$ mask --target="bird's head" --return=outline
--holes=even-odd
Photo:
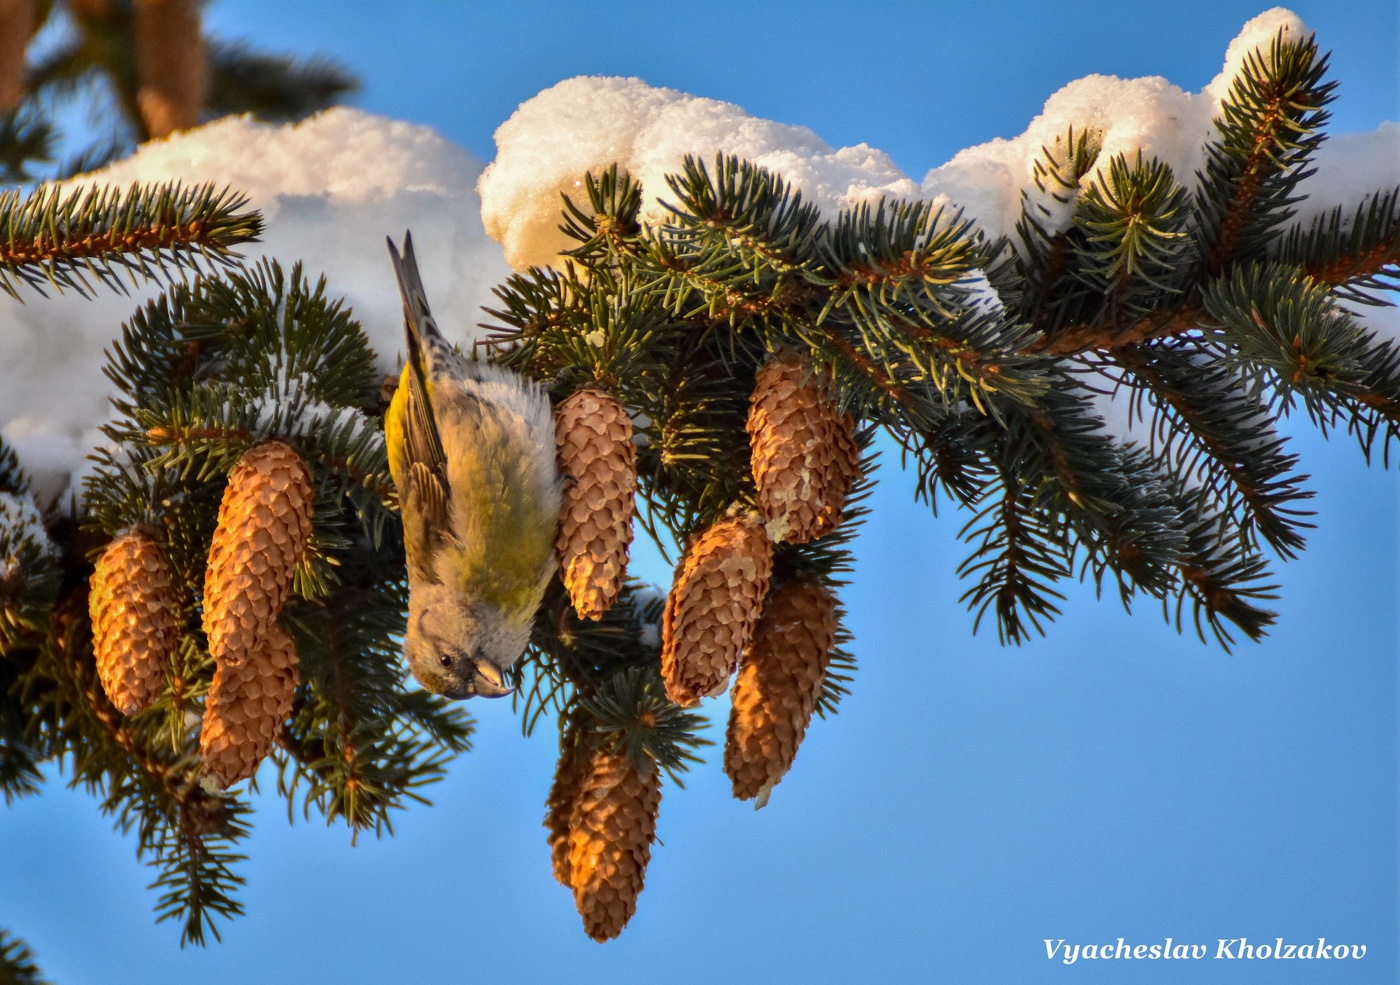
[[[456,700],[473,696],[498,697],[510,694],[513,690],[506,682],[507,671],[523,654],[530,634],[531,614],[513,616],[498,607],[450,590],[439,584],[415,585],[410,592],[408,621],[404,645],[405,655],[414,678],[426,689]]]

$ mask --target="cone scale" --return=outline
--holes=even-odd
[[[583,783],[587,762],[575,742],[566,737],[561,744],[561,751],[552,785],[547,798],[544,825],[547,829],[554,877],[562,885],[571,886],[570,849],[570,838],[577,802]]]
[[[568,876],[575,893],[575,902],[588,936],[600,942],[617,937],[635,912],[638,896],[643,889],[661,799],[659,770],[653,765],[642,771],[625,755],[600,751],[589,757],[580,784],[569,832]]]
[[[567,477],[563,490],[557,546],[561,575],[579,617],[596,620],[614,604],[623,584],[633,532],[634,500],[637,488],[636,449],[632,439],[632,422],[625,409],[609,393],[587,386],[567,398],[556,411],[556,444],[560,473]]]
[[[292,640],[280,626],[274,623],[245,661],[236,665],[224,664],[217,667],[206,702],[200,741],[200,752],[205,771],[225,788],[253,775],[261,761],[273,747],[279,730],[290,714],[298,680],[296,651]]]
[[[268,441],[246,452],[231,474],[219,509],[218,523],[211,546],[204,587],[204,626],[211,654],[219,665],[242,663],[273,624],[290,592],[294,574],[310,538],[313,500],[310,471],[295,450],[280,441]]]
[[[827,588],[813,580],[797,579],[775,588],[767,602],[733,686],[731,712],[727,729],[724,768],[737,799],[756,799],[755,808],[765,806],[770,791],[791,768],[812,716],[835,641],[837,623],[835,598]]]
[[[853,418],[837,414],[814,377],[812,364],[805,357],[789,352],[772,356],[759,370],[751,397],[747,425],[758,506],[764,517],[770,539],[776,542],[803,543],[830,533],[839,524],[847,493],[860,468]]]
[[[132,531],[114,539],[101,554],[90,582],[89,608],[93,629],[94,654],[101,683],[110,701],[122,714],[130,716],[148,708],[165,684],[170,657],[178,639],[178,612],[173,598],[169,565],[158,543],[146,533]]]
[[[681,707],[695,706],[700,698],[724,691],[757,622],[772,573],[772,547],[757,516],[741,515],[715,523],[696,538],[680,563],[663,612],[661,670],[668,698]]]

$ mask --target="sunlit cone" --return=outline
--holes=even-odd
[[[140,115],[149,137],[156,138],[167,136],[174,131],[195,126],[205,105],[208,91],[207,57],[202,36],[199,0],[133,0],[133,28],[139,84],[137,102]]]
[[[579,746],[573,728],[568,728],[561,740],[561,750],[552,785],[547,798],[544,825],[547,829],[554,876],[563,885],[570,885],[569,839],[573,816],[587,765],[586,758]]]
[[[173,598],[169,565],[159,545],[148,535],[134,530],[113,540],[102,553],[90,581],[89,606],[93,630],[94,653],[101,683],[111,703],[126,716],[146,709],[164,687],[170,655],[178,637],[178,612]]]
[[[795,579],[775,588],[768,599],[734,683],[723,766],[731,781],[736,799],[757,799],[756,808],[765,805],[770,791],[791,767],[815,708],[836,636],[836,599],[826,587],[813,580]]]
[[[309,469],[293,449],[278,441],[268,441],[246,452],[233,471],[225,490],[211,547],[204,588],[204,625],[211,653],[219,663],[240,663],[276,619],[290,591],[295,570],[301,560],[311,532],[313,497]]]
[[[589,758],[581,781],[569,837],[569,876],[586,933],[599,942],[618,936],[636,910],[637,898],[643,888],[661,797],[659,772],[653,764],[648,770],[639,770],[626,755],[598,751]]]
[[[812,373],[811,362],[799,354],[788,352],[771,357],[759,370],[751,397],[747,428],[750,438],[752,470],[757,490],[757,501],[767,523],[769,537],[775,542],[801,543],[828,534],[838,525],[847,493],[860,468],[852,417],[838,415]]]
[[[26,48],[39,24],[38,0],[0,0],[0,115],[6,114],[17,108],[24,94],[24,73]]]
[[[556,413],[556,439],[560,472],[569,478],[564,485],[557,545],[562,576],[579,617],[597,620],[614,603],[623,584],[633,532],[634,499],[637,487],[636,448],[632,439],[632,422],[624,407],[604,391],[589,387],[577,391],[561,404]]]
[[[772,570],[772,547],[757,516],[741,515],[716,522],[693,541],[678,568],[663,614],[661,669],[668,697],[680,707],[696,705],[700,698],[724,691],[759,618]]]
[[[237,665],[218,665],[207,697],[200,740],[200,752],[205,771],[225,787],[252,776],[275,742],[278,731],[290,714],[298,680],[296,651],[292,640],[278,624],[273,622],[246,661]]]

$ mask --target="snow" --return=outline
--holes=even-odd
[[[354,408],[333,407],[316,398],[317,381],[308,374],[289,375],[279,366],[278,378],[261,391],[243,394],[241,400],[256,414],[254,428],[260,436],[307,437],[329,430],[344,442],[357,444],[364,440],[375,446],[383,446],[383,432],[376,422]]]
[[[635,589],[632,598],[633,611],[638,614],[640,626],[640,643],[645,647],[659,649],[661,644],[661,625],[665,599],[668,593],[654,585],[648,584],[640,584]],[[654,618],[647,618],[647,609],[655,606]]]
[[[615,162],[642,183],[644,220],[659,221],[667,214],[656,198],[668,194],[663,175],[678,172],[687,153],[696,156],[712,169],[716,153],[734,154],[781,174],[827,214],[864,199],[873,201],[883,195],[917,198],[918,186],[898,169],[887,154],[863,144],[834,150],[809,129],[753,117],[734,104],[651,86],[637,78],[577,77],[559,83],[523,103],[496,132],[497,157],[481,175],[482,216],[487,233],[503,244],[507,261],[516,269],[548,265],[569,242],[558,229],[561,193],[586,206],[582,180],[589,171],[600,172]]]
[[[21,496],[0,491],[0,531],[8,535],[6,542],[14,549],[27,541],[36,544],[46,554],[56,554],[56,549],[49,538],[32,495],[26,494]],[[16,562],[15,557],[3,557],[4,565],[0,575],[8,573]]]
[[[1299,193],[1308,197],[1294,206],[1300,224],[1343,205],[1344,218],[1352,216],[1364,199],[1378,191],[1388,190],[1400,183],[1400,122],[1384,121],[1374,132],[1334,134],[1319,148],[1313,159],[1316,173],[1299,184]]]
[[[578,77],[560,82],[523,103],[496,131],[497,157],[488,167],[429,128],[340,108],[295,125],[273,126],[234,117],[142,147],[135,155],[79,182],[207,181],[243,190],[268,221],[264,242],[244,248],[245,255],[304,261],[308,275],[327,274],[331,294],[346,296],[388,372],[394,370],[401,343],[400,306],[383,240],[412,228],[430,300],[447,335],[468,343],[508,270],[551,263],[566,241],[558,230],[560,194],[581,195],[583,175],[617,162],[643,183],[645,218],[662,218],[663,175],[678,170],[686,153],[711,165],[717,153],[735,154],[780,173],[826,214],[883,196],[926,199],[964,211],[992,236],[1012,232],[1026,189],[1048,206],[1052,222],[1066,222],[1071,208],[1034,193],[1034,163],[1070,128],[1093,127],[1102,143],[1101,164],[1120,153],[1154,155],[1169,163],[1182,183],[1192,185],[1220,98],[1250,49],[1269,42],[1280,28],[1300,37],[1309,30],[1296,15],[1277,7],[1249,21],[1225,53],[1221,73],[1199,93],[1188,93],[1164,79],[1090,75],[1054,92],[1021,134],[968,148],[918,179],[902,173],[885,152],[864,144],[834,149],[808,128],[757,118],[736,105],[650,85],[636,78]],[[137,303],[104,291],[92,302],[70,295],[47,300],[27,291],[25,305],[0,297],[0,435],[12,443],[43,497],[64,490],[87,450],[101,441],[97,426],[107,418],[111,386],[102,374],[103,353]],[[1400,124],[1386,123],[1372,133],[1333,135],[1317,157],[1318,172],[1304,183],[1298,222],[1338,204],[1355,205],[1366,193],[1400,184]],[[1400,321],[1392,311],[1366,312],[1367,324],[1387,337],[1400,337]],[[989,288],[975,278],[967,286],[984,305],[997,304]]]
[[[499,248],[484,235],[475,185],[482,163],[429,128],[341,107],[295,125],[273,126],[233,117],[142,147],[131,157],[73,183],[211,182],[243,191],[267,221],[264,241],[240,249],[249,260],[265,255],[278,258],[287,267],[300,258],[311,280],[325,272],[331,296],[344,296],[367,333],[386,373],[395,370],[403,336],[401,307],[385,244],[386,234],[397,240],[411,227],[425,283],[440,326],[453,341],[470,342],[492,287],[509,275]],[[102,440],[96,426],[108,418],[112,386],[102,373],[103,353],[140,300],[157,292],[145,287],[128,298],[103,290],[91,301],[69,294],[46,299],[25,291],[25,305],[0,296],[0,436],[12,444],[43,501],[64,491],[87,452]]]

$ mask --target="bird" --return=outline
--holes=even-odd
[[[466,358],[446,340],[430,312],[410,236],[406,232],[402,256],[390,237],[388,245],[404,307],[407,358],[385,418],[386,449],[402,515],[409,591],[404,653],[411,673],[423,688],[452,699],[505,696],[512,692],[509,671],[527,648],[533,619],[554,571],[561,482],[557,472],[553,416],[548,396],[540,386],[505,367]]]

